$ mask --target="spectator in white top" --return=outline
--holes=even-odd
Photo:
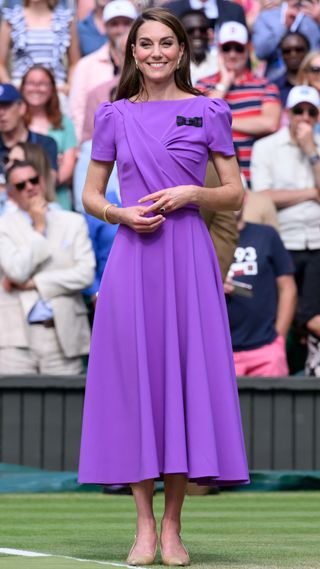
[[[251,172],[252,190],[262,191],[271,197],[277,209],[281,236],[292,257],[296,271],[296,279],[299,296],[297,322],[300,328],[320,338],[320,225],[320,138],[314,132],[314,127],[318,119],[320,100],[317,90],[312,87],[299,85],[292,88],[289,94],[286,105],[290,124],[277,132],[254,143],[251,164]]]

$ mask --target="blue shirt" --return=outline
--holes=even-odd
[[[275,328],[278,300],[277,277],[294,273],[293,263],[290,256],[285,248],[277,231],[271,226],[258,224],[246,223],[245,227],[240,231],[239,242],[228,274],[232,279],[253,285],[253,296],[249,298],[237,294],[226,295],[233,350],[240,351],[255,349],[271,343],[278,336]]]
[[[286,72],[283,74],[278,78],[274,80],[274,82],[278,87],[280,92],[281,104],[283,108],[285,108],[288,95],[294,85],[290,83],[287,79],[287,74]]]
[[[91,286],[82,291],[84,295],[91,295],[96,294],[99,290],[101,280],[108,257],[118,228],[118,224],[109,224],[88,214],[84,214],[88,225],[90,240],[91,238],[96,260],[96,264],[95,279]],[[112,203],[120,204],[117,194],[113,192],[108,191],[106,197]]]
[[[106,43],[107,35],[105,34],[101,34],[97,28],[94,21],[94,13],[95,12],[91,11],[88,16],[77,24],[77,29],[78,33],[81,56],[85,56],[95,51],[101,47]]]

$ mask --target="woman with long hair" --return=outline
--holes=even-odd
[[[297,75],[297,85],[308,85],[315,88],[320,94],[320,51],[313,50],[309,52],[302,61]],[[314,129],[317,134],[320,134],[320,122],[318,121],[315,126]]]
[[[320,94],[320,51],[310,51],[304,58],[301,63],[297,77],[297,85],[308,85],[316,88]]]
[[[57,193],[58,201],[64,209],[71,209],[72,200],[70,188],[74,169],[76,161],[76,154],[77,142],[72,121],[69,117],[61,112],[58,94],[55,83],[54,77],[51,71],[41,66],[32,66],[22,78],[21,91],[24,100],[27,106],[27,111],[25,117],[26,124],[32,131],[51,136],[57,142],[59,161],[57,179]]]
[[[235,210],[241,207],[243,191],[232,142],[230,113],[226,102],[202,97],[190,83],[190,50],[186,33],[179,20],[165,9],[156,8],[145,11],[134,23],[128,37],[124,66],[115,103],[103,103],[96,112],[92,155],[82,200],[87,212],[110,223],[120,223],[102,280],[97,303],[87,379],[79,474],[80,482],[108,484],[131,484],[137,511],[137,532],[127,562],[132,565],[151,564],[155,559],[157,548],[157,530],[153,507],[154,479],[164,478],[165,503],[160,532],[160,550],[164,565],[189,565],[190,558],[180,538],[182,509],[187,480],[203,484],[225,485],[248,483],[248,477],[232,352],[221,277],[211,239],[198,208]],[[105,199],[104,192],[116,158],[122,202],[121,208]],[[209,151],[222,183],[218,188],[203,187]]]
[[[74,66],[80,57],[80,53],[76,28],[72,11],[58,5],[58,0],[23,0],[22,5],[17,4],[11,8],[2,8],[2,20],[0,26],[0,82],[13,82],[18,88],[22,78],[28,69],[34,65],[42,65],[52,70],[59,92],[65,95],[68,93],[70,79]],[[7,66],[9,60],[11,61],[10,70]]]

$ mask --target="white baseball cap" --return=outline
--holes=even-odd
[[[286,103],[286,108],[290,109],[294,107],[300,103],[308,103],[312,105],[317,108],[320,106],[320,97],[317,90],[313,87],[305,85],[299,85],[293,87],[289,93]]]
[[[113,0],[109,2],[104,8],[103,15],[103,21],[106,23],[114,18],[119,17],[126,17],[134,20],[137,18],[138,14],[134,6],[131,1],[127,0]]]
[[[229,21],[224,23],[223,23],[219,31],[218,39],[218,43],[221,45],[231,42],[237,43],[245,46],[248,42],[248,32],[245,26],[239,22],[233,21]]]

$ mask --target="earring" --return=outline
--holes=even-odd
[[[176,67],[177,71],[180,67],[181,58],[179,58],[177,62],[177,69]]]
[[[135,60],[135,66],[138,71],[139,69],[138,64],[136,58]]]

